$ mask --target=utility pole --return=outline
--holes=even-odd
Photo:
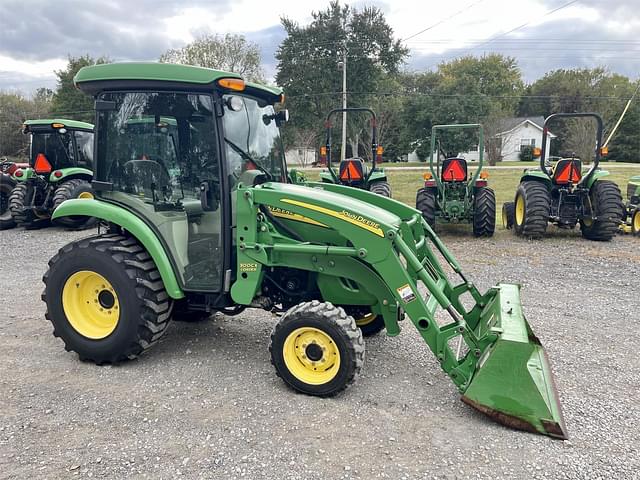
[[[347,78],[346,74],[347,62],[347,55],[346,44],[343,50],[343,59],[341,63],[343,76],[342,81],[342,108],[345,109],[347,108]],[[341,156],[341,161],[344,161],[346,157],[346,150],[347,128],[347,112],[343,110],[342,117],[342,133]]]

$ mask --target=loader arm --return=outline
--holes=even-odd
[[[566,433],[549,366],[542,348],[522,314],[518,285],[501,284],[482,294],[463,274],[457,262],[417,211],[393,200],[361,190],[333,185],[308,184],[314,188],[312,196],[306,186],[267,183],[256,186],[239,185],[237,193],[237,255],[238,277],[231,291],[234,301],[248,305],[258,293],[264,268],[286,266],[351,280],[366,288],[368,293],[374,296],[390,333],[398,333],[397,312],[404,311],[460,392],[466,402],[504,424],[565,439]],[[307,234],[296,234],[272,221],[265,210],[288,212],[290,223],[301,222],[308,226]],[[446,275],[449,268],[459,275],[460,283],[453,284]],[[465,307],[461,297],[468,293],[474,303]],[[441,324],[438,312],[443,312],[449,320]],[[439,262],[437,253],[445,259],[445,265]]]

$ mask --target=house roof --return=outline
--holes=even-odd
[[[501,121],[499,125],[499,131],[501,132],[496,135],[500,135],[508,133],[514,130],[519,126],[527,122],[531,124],[535,127],[542,131],[544,123],[544,116],[530,116],[528,117],[516,117],[506,118]],[[549,131],[550,138],[555,138],[555,135]]]

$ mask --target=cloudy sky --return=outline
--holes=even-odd
[[[58,0],[0,0],[0,90],[17,90],[28,94],[40,86],[55,87],[54,70],[65,67],[67,55],[106,55],[114,61],[141,60],[154,61],[166,50],[182,46],[200,33],[241,33],[261,46],[265,70],[270,77],[275,73],[274,53],[285,35],[280,25],[280,16],[286,16],[302,24],[309,23],[311,10],[325,9],[329,1],[280,0],[275,2],[259,0]],[[411,52],[406,68],[410,70],[432,69],[440,62],[460,55],[499,52],[516,57],[526,80],[534,80],[550,69],[603,66],[636,79],[640,74],[640,0],[375,0],[369,1],[357,0],[349,4],[356,7],[373,4],[383,10],[397,37],[404,39]]]

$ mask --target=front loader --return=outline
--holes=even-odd
[[[495,193],[488,185],[488,173],[482,172],[484,155],[484,138],[482,124],[453,124],[451,125],[436,125],[432,127],[430,160],[429,164],[430,172],[424,175],[425,182],[424,187],[419,189],[416,195],[416,208],[421,211],[425,220],[433,229],[437,223],[450,223],[455,224],[464,223],[471,224],[474,236],[479,237],[492,237],[495,230],[495,216],[496,210]],[[438,132],[468,130],[476,130],[478,134],[479,162],[474,174],[469,174],[466,160],[458,156],[447,158],[440,162],[440,151],[436,149]],[[436,158],[434,162],[434,151]]]
[[[52,214],[63,201],[70,199],[90,199],[94,197],[91,187],[93,155],[93,124],[66,119],[40,119],[24,121],[23,133],[30,135],[30,151],[29,164],[13,170],[12,177],[15,185],[10,194],[9,201],[9,208],[14,224],[28,228],[37,228],[48,225]],[[56,222],[62,226],[75,229],[86,228],[93,223],[92,217],[62,217]]]
[[[280,90],[246,82],[238,75],[203,68],[168,64],[130,63],[85,67],[74,77],[77,87],[96,98],[96,200],[67,200],[54,214],[54,218],[90,214],[100,219],[102,233],[67,244],[51,259],[44,278],[46,315],[68,350],[77,352],[80,358],[100,364],[115,363],[138,357],[162,337],[175,311],[239,313],[246,308],[258,308],[278,314],[269,347],[276,373],[291,388],[310,395],[332,396],[354,382],[363,366],[366,345],[350,311],[368,311],[383,318],[388,336],[400,333],[399,321],[407,316],[467,403],[502,424],[559,438],[567,436],[546,353],[523,315],[518,285],[500,284],[482,293],[463,273],[459,264],[416,209],[362,189],[325,183],[289,184],[278,126],[286,115],[276,109],[283,98]],[[151,120],[164,125],[169,118],[176,122],[177,140],[166,142],[166,151],[144,165],[145,175],[131,175],[131,139],[125,126],[133,120]],[[454,284],[448,274],[459,279]]]
[[[383,147],[377,143],[377,118],[375,112],[370,108],[352,107],[331,110],[327,116],[325,124],[326,128],[326,143],[320,150],[320,161],[328,167],[319,174],[322,182],[349,186],[366,190],[391,198],[391,187],[383,169],[375,165],[382,161]],[[333,116],[341,112],[368,113],[371,117],[371,143],[372,165],[370,169],[363,160],[357,156],[343,160],[339,164],[338,173],[332,166],[332,125],[331,120]]]

